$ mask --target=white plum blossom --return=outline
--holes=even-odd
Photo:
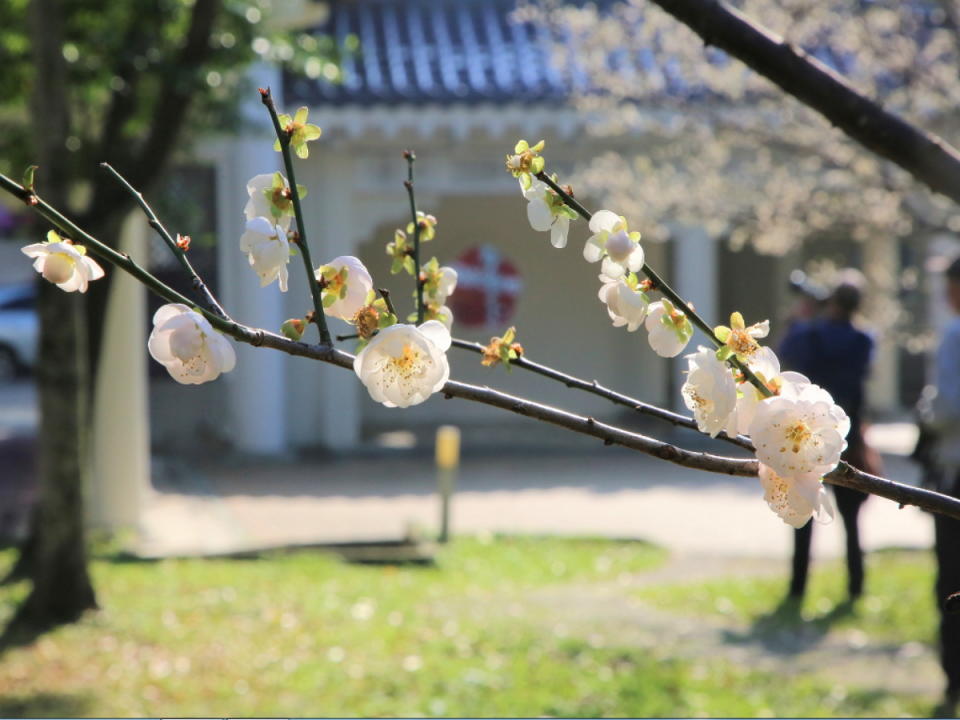
[[[645,320],[650,299],[642,291],[631,286],[626,279],[622,276],[614,280],[606,279],[599,291],[598,296],[601,301],[606,304],[608,313],[615,327],[627,326],[629,332],[635,332]]]
[[[683,312],[674,308],[668,300],[665,299],[649,304],[645,326],[648,332],[648,341],[655,352],[662,357],[674,357],[684,350],[694,332],[689,320]]]
[[[354,256],[339,256],[315,271],[315,276],[323,288],[323,297],[324,313],[351,323],[357,312],[372,301],[374,283],[372,277],[362,262]]]
[[[290,248],[286,231],[282,226],[274,224],[266,217],[259,216],[247,221],[246,230],[240,238],[240,249],[247,254],[249,263],[259,277],[261,288],[276,280],[282,293],[288,290],[288,273],[287,266],[290,256]]]
[[[781,372],[779,360],[773,350],[768,347],[760,347],[750,358],[747,364],[749,368],[760,381],[773,393],[779,394],[784,384],[810,384],[809,378],[799,373],[791,371]],[[737,431],[741,434],[748,434],[757,409],[765,396],[755,386],[748,382],[743,382],[740,386],[741,395],[738,399],[737,406]]]
[[[292,202],[286,195],[289,185],[280,173],[266,173],[257,175],[249,180],[246,186],[249,198],[244,210],[247,221],[259,217],[268,218],[285,230],[289,229],[292,218]]]
[[[446,304],[434,310],[433,313],[434,317],[445,326],[448,331],[452,331],[452,327],[454,320],[454,315],[452,310]]]
[[[584,258],[589,262],[593,263],[603,259],[602,273],[611,278],[617,278],[629,271],[638,272],[642,269],[645,260],[643,248],[639,244],[640,232],[629,232],[625,218],[609,210],[601,210],[592,215],[588,228],[594,233],[586,242],[584,249]]]
[[[795,477],[813,474],[820,477],[836,468],[847,445],[845,438],[850,429],[850,421],[843,409],[835,403],[827,391],[800,376],[797,380],[783,382],[779,395],[766,398],[759,403],[749,428],[749,433],[754,443],[758,459],[782,477]]]
[[[153,318],[154,327],[148,341],[148,350],[154,359],[165,366],[172,378],[181,384],[199,384],[214,380],[222,373],[228,372],[234,368],[236,359],[234,350],[226,338],[214,329],[204,317],[183,304],[167,304],[158,309]]]
[[[41,274],[44,279],[55,284],[64,291],[70,292],[77,291],[83,293],[87,290],[89,282],[104,277],[104,271],[100,265],[86,255],[86,249],[60,237],[54,230],[47,233],[47,241],[26,246],[20,249],[27,256],[35,259],[33,265],[34,269]]]
[[[794,477],[782,477],[767,465],[760,463],[758,472],[760,483],[764,490],[764,498],[771,510],[775,513],[787,524],[795,528],[802,528],[813,516],[818,522],[825,523],[832,521],[834,514],[833,507],[819,475],[813,474]]]
[[[742,314],[738,312],[733,312],[730,319],[730,326],[719,326],[715,329],[715,333],[719,340],[723,342],[728,352],[735,355],[741,362],[748,362],[761,348],[757,340],[766,337],[769,333],[769,319],[746,327]]]
[[[736,433],[736,422],[737,386],[730,369],[725,363],[717,358],[715,351],[705,347],[699,347],[697,352],[687,356],[688,366],[687,378],[681,390],[685,404],[693,413],[699,429],[713,437],[725,429],[730,434]]]
[[[535,230],[541,232],[549,231],[551,235],[551,243],[555,248],[562,249],[567,245],[570,221],[575,215],[551,189],[544,183],[536,179],[528,188],[523,190],[523,195],[528,201],[527,214],[531,227]]]
[[[439,268],[439,276],[436,289],[432,296],[434,300],[441,305],[444,305],[449,297],[454,291],[457,285],[458,278],[458,274],[456,270],[449,266],[443,266]]]
[[[388,407],[407,407],[421,403],[443,387],[449,377],[449,366],[446,352],[452,343],[450,333],[441,322],[430,320],[418,327],[410,324],[398,324],[382,329],[356,357],[354,363],[354,370],[360,380],[367,388],[372,399]]]

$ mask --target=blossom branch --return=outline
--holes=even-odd
[[[134,188],[119,172],[108,163],[102,162],[101,167],[109,171],[122,186],[134,197],[146,216],[149,225],[154,229],[190,276],[194,290],[203,297],[209,308],[222,317],[227,318],[228,316],[213,294],[194,269],[188,257],[184,248],[180,247],[161,222],[145,199],[142,193]]]
[[[562,372],[520,356],[510,361],[510,366],[524,369],[559,382],[570,388],[576,388],[606,399],[617,405],[627,407],[639,413],[665,421],[677,426],[699,431],[695,419],[642,401],[607,388],[596,381],[588,381]],[[730,436],[721,431],[716,437],[750,451],[755,450],[752,442],[745,436]],[[484,346],[479,343],[453,338],[452,346],[480,354],[484,353]]]
[[[37,195],[35,191],[22,186],[4,175],[0,174],[0,188],[22,201],[71,239],[81,242],[94,256],[123,270],[135,278],[156,294],[171,302],[193,307],[195,303],[188,298],[161,281],[127,255],[108,246],[82,229]],[[197,307],[198,311],[217,329],[239,340],[256,346],[261,344],[262,331],[243,326],[228,317],[224,317],[204,307]]]
[[[448,381],[441,390],[446,397],[456,397],[500,408],[513,413],[559,426],[603,440],[605,445],[620,445],[689,468],[737,476],[756,476],[759,463],[753,459],[738,459],[691,451],[624,429],[485,387],[479,387],[456,381]],[[0,188],[23,201],[68,236],[80,241],[99,258],[123,270],[168,301],[190,305],[189,300],[142,268],[125,254],[114,250],[81,229],[29,189],[0,174]],[[825,481],[888,498],[902,505],[913,505],[929,511],[960,519],[960,500],[934,492],[909,486],[868,474],[843,463],[825,477]],[[329,363],[352,370],[354,357],[327,344],[308,344],[292,340],[265,330],[252,328],[222,317],[203,307],[199,312],[217,329],[236,340],[255,346],[269,347],[293,355]]]
[[[329,345],[333,343],[326,322],[320,287],[315,275],[306,234],[303,213],[290,148],[291,134],[281,126],[275,105],[269,88],[260,90],[262,102],[269,112],[281,150],[286,173],[297,226],[298,239],[297,243],[304,263],[314,308],[313,320],[319,329],[321,345]]]
[[[754,459],[738,459],[691,451],[633,432],[506,393],[456,381],[448,381],[441,391],[446,397],[455,397],[496,407],[526,417],[556,425],[603,440],[605,445],[620,445],[684,467],[727,475],[750,477],[758,475],[758,462]],[[889,499],[903,506],[910,505],[932,512],[960,519],[960,499],[867,474],[843,463],[838,468],[824,477],[825,482],[855,489]],[[297,342],[264,331],[261,344],[290,354],[327,362],[346,369],[352,369],[354,356],[336,349]]]
[[[703,332],[715,346],[722,347],[724,343],[717,337],[712,327],[692,308],[679,296],[676,292],[649,264],[645,263],[640,271],[651,281],[655,289],[670,300],[676,308],[680,309],[690,318],[691,322]],[[557,183],[543,170],[536,174],[537,179],[545,183],[571,208],[589,223],[593,215],[584,206],[577,201]],[[768,397],[772,395],[770,390],[750,369],[746,363],[742,363],[735,355],[731,355],[727,361],[735,368],[743,374],[744,378],[757,388],[763,396]]]
[[[872,152],[896,164],[933,189],[960,203],[960,152],[935,134],[924,131],[892,113],[860,93],[839,74],[798,47],[753,22],[733,7],[719,0],[652,0],[657,5],[698,34],[707,46],[714,46],[736,57],[756,72],[770,80],[787,93],[822,115],[833,125]]]
[[[416,285],[417,325],[423,324],[425,317],[425,311],[423,297],[423,283],[421,276],[420,238],[421,230],[416,207],[414,184],[414,163],[416,159],[415,153],[411,150],[405,150],[404,155],[408,165],[408,179],[403,183],[408,193],[413,227],[413,259],[415,268],[414,275]]]

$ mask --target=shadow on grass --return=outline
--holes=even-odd
[[[856,603],[848,600],[838,603],[828,612],[814,618],[805,619],[801,613],[802,600],[787,596],[771,611],[757,617],[747,631],[731,630],[724,631],[724,638],[726,642],[759,644],[771,653],[784,654],[791,654],[802,651],[817,644],[829,631],[836,622],[856,615]]]
[[[241,562],[275,559],[284,555],[318,552],[332,554],[345,562],[354,564],[387,566],[398,565],[414,567],[435,567],[437,547],[434,543],[412,539],[395,540],[346,542],[341,543],[297,544],[276,547],[260,550],[239,550],[201,556],[185,556],[179,559],[190,560],[214,559]],[[123,550],[98,553],[95,559],[119,565],[128,564],[153,564],[170,558],[140,556]]]
[[[91,706],[91,700],[88,696],[73,694],[41,692],[30,694],[0,697],[0,717],[12,718],[23,717],[31,718],[74,717],[78,718],[89,714]]]

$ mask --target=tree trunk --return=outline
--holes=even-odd
[[[41,336],[37,375],[39,390],[41,423],[39,445],[39,492],[32,532],[33,546],[28,569],[34,586],[10,625],[39,629],[76,620],[86,609],[96,608],[95,594],[88,574],[82,503],[83,478],[87,465],[88,415],[85,329],[81,296],[75,293],[66,293],[49,283],[42,283],[40,296]]]
[[[82,498],[89,421],[87,348],[83,296],[78,293],[66,293],[48,282],[39,281],[40,343],[36,373],[40,406],[38,498],[31,535],[25,547],[31,551],[25,560],[33,588],[9,625],[8,632],[41,629],[77,619],[85,610],[97,607],[94,591],[88,574]],[[37,176],[37,192],[58,207],[66,206],[69,176],[63,143],[69,132],[65,70],[62,52],[63,38],[62,11],[58,0],[32,0],[28,17],[36,68],[31,107],[36,128],[37,153],[41,170]]]

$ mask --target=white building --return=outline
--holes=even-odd
[[[647,346],[644,333],[612,328],[597,295],[596,269],[583,262],[580,249],[588,233],[584,222],[573,223],[569,248],[561,252],[529,227],[516,182],[503,169],[503,157],[519,138],[546,139],[549,169],[562,175],[597,152],[636,146],[637,138],[597,139],[586,132],[586,120],[564,102],[571,83],[579,82],[576,72],[564,73],[551,64],[552,39],[538,26],[513,22],[514,0],[363,0],[335,0],[318,33],[331,33],[340,42],[355,34],[361,50],[343,61],[343,83],[329,83],[318,67],[312,80],[260,66],[253,80],[271,86],[279,108],[291,112],[303,104],[325,132],[305,161],[297,161],[297,181],[310,189],[304,206],[311,253],[317,265],[341,254],[356,254],[367,264],[379,286],[389,287],[402,315],[412,309],[410,277],[390,275],[384,246],[409,219],[402,149],[416,150],[417,206],[439,218],[438,237],[423,251],[449,265],[468,256],[479,261],[454,296],[455,336],[483,341],[515,324],[529,357],[658,404],[676,405],[682,362],[660,360]],[[241,346],[236,370],[210,386],[182,388],[162,379],[155,381],[153,438],[158,446],[219,442],[242,452],[275,454],[313,446],[338,451],[360,447],[378,433],[394,430],[429,431],[437,424],[451,422],[473,429],[469,437],[522,438],[532,429],[530,422],[478,405],[438,398],[403,412],[372,403],[362,386],[342,369]],[[237,243],[244,227],[245,182],[254,175],[281,169],[280,155],[272,150],[272,130],[256,95],[244,109],[261,131],[213,142],[206,158],[215,169],[218,286],[225,306],[239,321],[276,330],[285,318],[302,316],[310,307],[301,259],[290,260],[290,292],[282,295],[275,285],[261,289]],[[798,258],[770,258],[744,252],[733,255],[700,228],[678,228],[669,242],[647,246],[648,259],[709,320],[720,322],[737,308],[751,318],[778,320],[788,302],[787,278]],[[452,375],[459,380],[492,385],[602,418],[631,416],[599,399],[524,373],[482,368],[476,355],[451,349]],[[872,396],[874,407],[896,407],[897,353],[893,347],[880,355]],[[884,262],[898,263],[896,245],[871,245]],[[491,321],[480,325],[465,322],[477,314]],[[333,320],[333,333],[350,331]]]

